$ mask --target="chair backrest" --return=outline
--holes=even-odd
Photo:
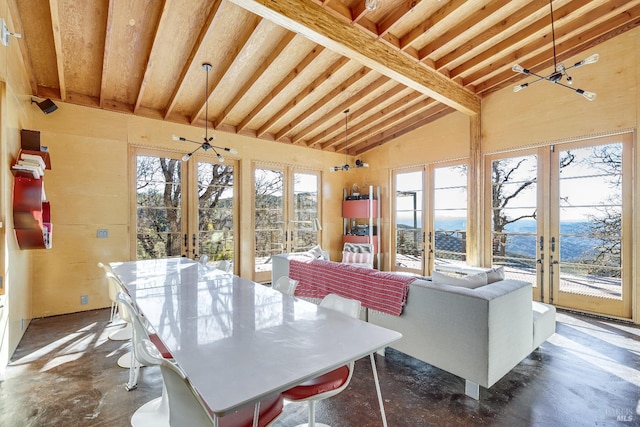
[[[165,361],[157,347],[150,341],[148,332],[137,309],[135,307],[130,297],[123,292],[119,292],[117,296],[117,301],[122,314],[130,319],[133,331],[132,336],[132,344],[135,357],[142,363],[146,365],[159,365]]]
[[[230,272],[229,271],[231,268],[231,264],[229,261],[225,260],[220,260],[216,266],[216,269],[226,272]]]
[[[109,264],[103,264],[102,262],[98,262],[98,267],[103,269],[105,272],[106,273],[110,273],[115,275],[115,273],[112,268]]]
[[[286,294],[290,295],[294,295],[295,290],[299,282],[296,280],[292,279],[287,276],[281,276],[276,282],[272,284],[272,288]]]
[[[355,243],[344,243],[343,252],[342,263],[351,264],[373,268],[373,244]]]
[[[361,302],[357,300],[343,297],[336,294],[329,294],[323,298],[319,305],[322,307],[328,308],[342,313],[356,319],[359,318],[361,307]]]
[[[116,302],[117,296],[119,292],[125,292],[126,294],[126,289],[120,279],[114,274],[110,272],[105,273],[105,277],[107,280],[109,297],[112,302]],[[123,320],[127,321],[124,317]]]
[[[118,302],[123,310],[128,312],[133,321],[133,336],[134,354],[139,361],[147,365],[159,365],[164,381],[164,386],[169,404],[170,425],[207,426],[213,426],[213,421],[196,391],[192,389],[183,371],[173,362],[163,358],[157,348],[149,339],[148,332],[144,325],[140,315],[127,295],[121,292],[118,296]]]
[[[203,426],[212,427],[214,423],[212,418],[201,399],[199,395],[193,388],[186,378],[186,376],[178,366],[170,362],[165,362],[160,365],[169,404],[169,414],[170,416],[169,425],[198,427]]]

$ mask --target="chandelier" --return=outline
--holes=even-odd
[[[348,147],[348,114],[350,110],[346,109],[343,113],[345,114],[345,162],[340,166],[334,166],[330,168],[330,172],[344,171],[348,171],[352,168],[358,168],[369,167],[368,163],[365,163],[358,159],[356,161],[354,166],[348,165],[348,153],[347,155]]]
[[[224,162],[225,160],[218,150],[230,153],[231,154],[237,154],[237,150],[230,148],[212,145],[211,142],[215,140],[215,136],[208,137],[208,93],[208,75],[212,68],[211,64],[203,62],[202,67],[206,72],[205,89],[205,134],[203,138],[203,142],[199,142],[175,135],[172,135],[172,139],[176,141],[184,141],[199,144],[199,147],[198,147],[189,153],[185,154],[182,158],[183,161],[187,161],[192,157],[194,153],[200,149],[204,151],[213,150],[219,162]]]
[[[550,0],[552,39],[554,67],[555,71],[547,76],[541,76],[525,68],[518,64],[513,65],[512,70],[518,73],[535,76],[537,79],[530,82],[515,86],[513,91],[517,92],[539,81],[544,80],[553,83],[571,90],[587,99],[591,101],[595,100],[596,94],[592,92],[574,88],[570,86],[573,82],[572,77],[568,75],[567,70],[568,70],[597,62],[599,58],[599,54],[594,54],[585,59],[574,64],[566,68],[562,63],[557,63],[556,53],[555,34],[553,12],[552,0]],[[564,77],[567,84],[561,83]]]

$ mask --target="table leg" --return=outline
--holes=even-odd
[[[377,372],[374,355],[373,352],[370,356],[371,365],[375,383],[377,394],[380,410],[384,427],[387,427],[387,422],[384,408],[383,403]]]
[[[260,401],[259,401],[255,404],[254,408],[253,425],[253,427],[258,427],[259,417],[260,405]]]

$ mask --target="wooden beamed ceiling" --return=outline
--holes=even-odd
[[[481,97],[500,89],[527,81],[526,77],[510,69],[517,62],[536,73],[548,74],[553,64],[550,5],[548,0],[379,0],[378,10],[366,11],[363,0],[143,0],[133,1],[9,0],[12,30],[24,36],[10,43],[19,43],[34,96],[202,127],[207,116],[211,129],[318,149],[358,155],[457,110],[470,116],[479,113]],[[640,0],[553,0],[557,58],[561,62],[640,24]],[[206,88],[202,63],[212,63]],[[350,109],[348,137],[345,145],[345,110]],[[575,78],[588,71],[587,66],[573,73]],[[602,61],[589,67],[613,66]]]

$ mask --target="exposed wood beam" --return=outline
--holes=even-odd
[[[226,122],[232,110],[240,101],[263,76],[269,67],[273,64],[276,59],[282,55],[287,47],[295,38],[296,34],[287,31],[282,39],[260,66],[238,91],[236,95],[231,102],[227,105],[222,114],[216,121],[218,123],[222,123]]]
[[[412,90],[410,93],[401,99],[396,101],[373,114],[369,116],[360,123],[365,126],[370,126],[382,120],[387,116],[392,114],[402,108],[405,108],[425,96]],[[308,141],[308,146],[314,146],[319,143],[322,149],[327,149],[340,143],[334,135],[338,132],[342,132],[343,128],[342,123],[338,122],[325,130]],[[398,84],[396,87],[380,97],[361,107],[352,113],[352,117],[357,118],[364,114],[369,114],[372,109],[372,104],[376,105],[384,102],[383,97],[386,99],[395,97],[404,91],[410,91],[410,89]],[[332,141],[325,142],[330,139]]]
[[[154,61],[154,57],[166,53],[160,51],[164,50],[158,45],[159,33],[159,29],[163,27],[163,25],[169,17],[169,11],[172,0],[165,0],[163,3],[161,12],[154,31],[154,37],[148,57],[145,63],[145,68],[142,81],[138,93],[134,107],[134,114],[139,111],[144,94],[146,88],[150,77],[149,74]]]
[[[49,0],[54,43],[57,67],[60,92],[60,97],[62,101],[66,101],[67,96],[66,93],[66,87],[64,73],[64,59],[61,34],[59,10],[59,5],[58,0]]]
[[[99,97],[99,104],[101,108],[104,106],[104,95],[106,90],[108,65],[109,64],[108,59],[110,56],[110,51],[112,30],[114,9],[115,7],[115,0],[109,0],[107,19],[105,35],[105,43],[103,55],[103,60],[101,78],[101,85]]]
[[[295,107],[300,104],[303,100],[314,92],[316,88],[328,80],[340,69],[350,62],[349,58],[341,57],[326,71],[311,83],[293,99],[277,112],[257,131],[257,135],[261,136],[268,132],[270,128],[274,126],[281,118]]]
[[[433,53],[462,35],[478,24],[483,20],[487,19],[503,7],[509,4],[511,0],[497,0],[491,2],[469,17],[457,23],[454,27],[449,29],[446,33],[440,36],[430,43],[419,50],[419,59],[422,61],[428,58]]]
[[[454,78],[463,74],[466,74],[465,82],[470,83],[477,83],[477,78],[468,74],[471,70],[480,66],[487,61],[491,61],[490,65],[496,69],[496,56],[507,56],[510,58],[504,63],[500,62],[504,67],[508,63],[517,60],[522,61],[526,56],[528,52],[534,52],[533,46],[539,47],[549,42],[550,36],[544,38],[545,34],[550,34],[550,18],[548,15],[539,19],[512,36],[492,46],[484,52],[476,56],[470,60],[450,71],[450,75]],[[554,11],[556,22],[561,21],[576,10],[590,4],[591,0],[575,0],[570,6],[566,6]],[[514,54],[514,46],[521,46]]]
[[[450,64],[462,57],[462,56],[467,55],[475,49],[477,49],[483,44],[488,42],[493,38],[504,32],[513,26],[516,25],[544,9],[549,10],[549,2],[546,0],[535,0],[528,3],[523,7],[502,21],[493,26],[488,30],[483,32],[464,44],[448,53],[437,60],[435,68],[438,70],[449,68]],[[452,72],[451,76],[455,76]]]
[[[470,134],[469,149],[469,158],[467,181],[468,194],[467,207],[469,214],[467,241],[467,262],[473,266],[484,266],[484,261],[482,239],[484,229],[483,225],[483,221],[485,209],[480,208],[484,205],[483,186],[475,184],[484,182],[483,177],[484,164],[483,166],[482,148],[481,115],[477,115],[469,118]]]
[[[558,52],[557,57],[558,61],[563,61],[591,47],[599,44],[626,31],[640,26],[640,5],[624,13],[616,14],[613,19],[596,27],[582,34],[580,39],[571,39],[564,43],[561,43],[556,46]],[[503,88],[507,83],[521,80],[522,76],[514,73],[509,69],[482,83],[477,86],[478,90],[484,92],[497,90]],[[525,66],[529,67],[528,63],[535,64],[531,67],[543,69],[553,65],[553,60],[548,60],[548,55],[543,52],[523,63]],[[636,18],[631,21],[628,20],[632,17]],[[609,30],[604,34],[605,28]]]
[[[381,41],[373,39],[362,32],[326,13],[322,7],[304,0],[270,0],[262,4],[255,0],[230,0],[234,3],[275,23],[300,34],[338,53],[358,61],[364,65],[462,112],[466,114],[477,114],[480,110],[480,98],[433,70],[417,63]]]
[[[390,128],[412,117],[421,113],[426,109],[438,103],[438,102],[430,98],[426,98],[415,103],[415,104],[408,106],[405,103],[405,108],[400,109],[392,116],[387,115],[384,120],[373,126],[366,122],[361,122],[354,126],[349,128],[349,140],[347,144],[347,148],[354,147],[364,140],[373,135],[381,133]],[[325,145],[322,148],[335,145],[337,147],[336,152],[344,152],[345,146],[339,144],[339,138]]]
[[[348,78],[313,105],[281,129],[276,135],[276,139],[280,139],[286,136],[290,132],[294,131],[301,123],[321,108],[330,103],[336,98],[342,94],[350,87],[356,84],[372,72],[370,69],[363,67],[350,77]]]
[[[407,34],[400,38],[399,48],[406,51],[412,44],[414,42],[424,34],[431,28],[437,25],[459,8],[467,3],[467,0],[452,0],[444,6],[436,11],[435,13],[410,31]]]
[[[556,50],[558,54],[562,53],[564,58],[568,57],[566,51],[572,51],[576,53],[589,41],[596,38],[609,28],[623,26],[631,17],[621,12],[615,7],[627,4],[626,0],[616,0],[614,4],[608,4],[580,15],[580,19],[572,21],[556,30]],[[538,39],[524,47],[500,59],[496,59],[495,62],[486,67],[494,73],[484,73],[490,77],[477,86],[484,89],[488,88],[483,83],[495,84],[500,82],[500,77],[496,80],[496,72],[501,71],[500,76],[508,76],[507,79],[511,79],[511,66],[517,61],[533,71],[553,65],[553,47],[542,36]],[[590,22],[595,23],[595,27],[587,31],[580,24],[583,16]],[[481,78],[478,72],[468,76],[468,81],[476,81]],[[599,23],[602,18],[609,15],[613,18],[604,23]],[[575,32],[576,37],[572,37]]]
[[[344,101],[325,114],[324,114],[322,119],[316,121],[310,125],[298,132],[291,138],[294,143],[301,141],[304,137],[323,124],[326,123],[328,117],[336,117],[346,109],[353,105],[357,100],[352,97]],[[372,83],[368,85],[360,91],[358,92],[357,97],[359,99],[366,97],[375,92],[385,85],[389,83],[389,79],[384,76],[382,76]]]
[[[272,101],[305,69],[317,59],[320,54],[324,51],[324,48],[320,46],[316,46],[305,57],[268,95],[264,97],[260,103],[253,109],[237,127],[238,132],[244,131],[250,122]]]
[[[29,81],[31,89],[33,95],[37,96],[39,94],[38,87],[35,76],[33,66],[25,40],[22,38],[18,39],[18,43],[25,68]],[[18,8],[15,0],[9,0],[8,3],[9,9],[15,32],[20,34],[24,34],[22,22]]]
[[[180,76],[171,96],[165,112],[164,117],[166,119],[170,116],[177,102],[178,97],[184,86],[186,76],[189,70],[192,66],[195,58],[199,50],[203,48],[202,44],[209,31],[213,31],[213,27],[220,7],[223,0],[215,0],[212,5],[206,20],[191,51],[187,60],[184,65]]]
[[[423,0],[405,0],[401,6],[396,8],[377,25],[378,32],[378,36],[381,37],[385,36],[393,27],[409,14],[413,12],[414,8]]]
[[[195,114],[190,118],[193,125],[204,112],[208,104],[208,100],[212,97],[214,91],[232,67],[236,61],[242,61],[240,53],[249,45],[252,38],[259,37],[262,28],[267,22],[251,14],[252,19],[245,25],[241,34],[234,44],[234,51],[230,54],[225,56],[225,61],[219,65],[220,69],[218,73],[213,78],[209,83],[207,90],[207,96],[205,100],[200,106]],[[215,128],[215,123],[213,127]]]

